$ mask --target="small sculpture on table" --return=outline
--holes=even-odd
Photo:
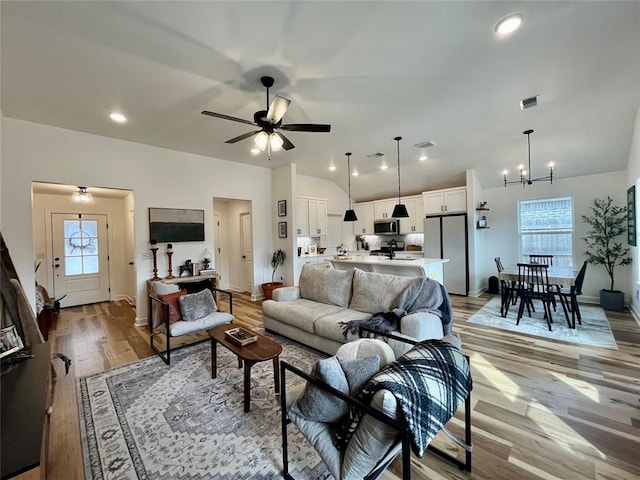
[[[180,266],[179,269],[179,277],[182,277],[185,272],[188,274],[185,276],[193,276],[193,265],[190,259],[185,260],[185,264]]]

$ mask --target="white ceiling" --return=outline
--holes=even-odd
[[[527,161],[526,129],[535,129],[530,141],[533,177],[547,174],[547,162],[555,162],[554,176],[563,177],[626,169],[634,120],[640,101],[640,2],[420,2],[380,1],[358,2],[240,2],[15,2],[1,1],[1,79],[2,109],[5,116],[249,164],[274,167],[293,162],[300,174],[331,179],[346,190],[346,151],[354,152],[350,162],[362,174],[352,180],[352,197],[360,201],[397,194],[397,168],[379,171],[379,163],[365,156],[381,151],[392,168],[397,162],[395,135],[401,137],[402,195],[464,183],[464,170],[473,167],[483,187],[500,186],[504,168],[514,180],[518,165]],[[296,149],[257,157],[250,155],[251,140],[229,145],[223,141],[255,129],[248,125],[200,115],[205,109],[247,119],[267,105],[259,77],[266,74],[276,77],[272,92],[292,99],[283,123],[330,123],[331,133],[286,132]],[[524,14],[523,27],[509,38],[497,38],[493,30],[498,20],[513,12]],[[433,139],[428,161],[418,162],[419,151],[413,144]],[[520,111],[519,99],[539,94],[539,107]],[[115,110],[124,112],[130,119],[126,125],[112,123],[106,114]]]

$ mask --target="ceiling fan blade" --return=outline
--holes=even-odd
[[[272,124],[277,124],[282,118],[286,112],[291,101],[289,99],[279,96],[275,96],[269,108],[266,118],[267,121]]]
[[[286,137],[281,133],[279,131],[278,134],[282,139],[283,141],[283,146],[281,147],[285,150],[289,150],[295,148],[295,145]]]
[[[321,124],[286,124],[279,127],[280,130],[292,131],[315,132],[323,132],[328,133],[331,129],[331,125]]]
[[[225,141],[225,143],[236,143],[240,141],[248,138],[261,132],[263,130],[256,130],[258,131],[249,132],[244,134]]]
[[[201,112],[202,114],[210,116],[224,119],[251,125],[257,125],[257,124],[251,121],[242,119],[235,117],[205,110]]]

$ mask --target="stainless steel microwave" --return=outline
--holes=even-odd
[[[399,220],[375,220],[374,223],[374,234],[398,234],[400,230]]]

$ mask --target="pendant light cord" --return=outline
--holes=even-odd
[[[346,153],[348,160],[348,184],[349,204],[349,208],[351,211],[352,207],[352,204],[350,186],[351,178],[350,161],[350,157],[351,153]]]
[[[395,137],[395,139],[397,143],[397,160],[398,180],[398,204],[402,203],[401,202],[400,189],[400,167],[399,146],[399,141],[403,138],[401,137]]]

